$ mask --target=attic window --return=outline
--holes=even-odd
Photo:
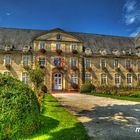
[[[57,34],[56,37],[57,40],[61,40],[61,35],[59,34]]]

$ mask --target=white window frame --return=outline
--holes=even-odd
[[[86,58],[85,60],[86,66],[86,68],[90,68],[91,66],[91,59],[90,58]]]
[[[29,83],[28,82],[28,76],[27,72],[23,72],[22,75],[22,82],[25,84]]]
[[[128,73],[127,76],[127,86],[130,86],[131,88],[132,84],[132,74]],[[128,77],[129,76],[131,77]]]
[[[114,62],[114,68],[119,68],[119,59],[115,59]],[[116,64],[116,62],[117,62],[117,63]]]
[[[78,84],[78,78],[77,74],[72,74],[71,77],[71,83],[74,84],[72,83],[77,84]]]
[[[107,85],[107,75],[105,74],[101,74],[101,85]]]
[[[28,55],[24,55],[23,58],[23,63],[24,65],[28,65]]]
[[[101,59],[100,64],[101,68],[105,68],[106,66],[106,59]],[[104,67],[103,64],[103,60],[104,62]]]
[[[5,64],[9,64],[8,65],[11,63],[11,56],[7,54],[5,57]],[[7,62],[8,62],[9,63],[7,63]]]
[[[117,73],[115,75],[115,84],[118,88],[121,84],[121,75]]]
[[[77,50],[77,45],[75,44],[71,44],[71,49],[72,51]]]
[[[45,47],[46,43],[44,41],[40,41],[39,44],[39,49],[45,49]]]
[[[56,50],[60,50],[61,48],[61,44],[60,43],[56,43]]]
[[[45,57],[39,57],[39,65],[41,66],[45,66],[46,64],[46,62]]]
[[[56,40],[61,40],[62,38],[61,34],[56,34]],[[59,37],[58,38],[58,36],[59,36]]]
[[[76,66],[77,66],[77,59],[75,58],[71,58],[71,67]]]

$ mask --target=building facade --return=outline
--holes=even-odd
[[[45,73],[44,83],[50,91],[67,91],[78,90],[81,86],[86,80],[90,80],[95,86],[114,86],[118,87],[123,86],[137,87],[140,83],[140,35],[137,35],[135,38],[131,37],[124,37],[104,35],[100,35],[85,33],[67,32],[59,28],[47,31],[38,30],[20,29],[16,29],[0,28],[0,72],[7,75],[10,75],[24,82],[29,84],[28,72],[30,68],[34,68],[38,63]]]

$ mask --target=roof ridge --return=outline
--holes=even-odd
[[[124,36],[120,36],[118,35],[119,36],[115,35],[101,34],[93,33],[79,32],[71,32],[69,33],[74,33],[78,34],[76,33],[81,34],[91,35],[102,36],[114,37],[118,37],[122,38],[120,37],[126,38],[130,38],[134,39],[136,37]]]

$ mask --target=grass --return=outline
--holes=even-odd
[[[30,137],[25,140],[87,140],[89,139],[83,125],[78,121],[76,117],[71,114],[62,107],[52,95],[48,94],[47,94],[44,101],[43,105],[44,108],[42,116],[42,126],[38,132]]]
[[[116,99],[123,100],[133,101],[140,102],[140,98],[136,97],[131,97],[124,95],[119,95],[121,96],[117,95],[112,94],[114,95],[110,94],[106,94],[98,93],[91,93],[93,94],[92,95],[96,96],[105,97]],[[91,94],[90,94],[90,95],[91,95]]]

